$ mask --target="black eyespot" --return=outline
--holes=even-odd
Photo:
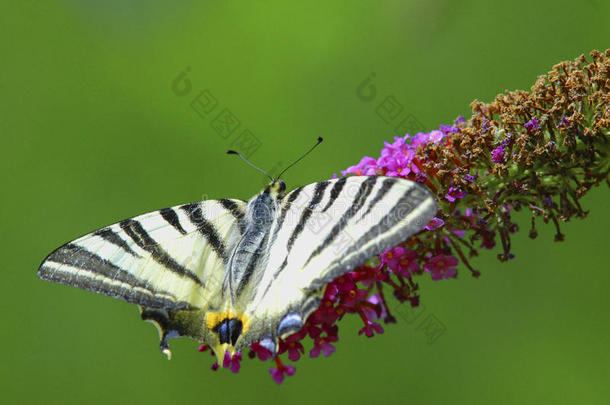
[[[213,328],[213,331],[218,334],[220,343],[222,344],[225,343],[230,344],[234,346],[237,340],[242,333],[243,325],[239,319],[235,318],[230,319],[226,318]]]

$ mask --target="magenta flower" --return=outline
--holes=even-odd
[[[532,119],[524,124],[525,128],[529,131],[538,131],[542,129],[537,119],[536,118],[532,118]]]
[[[424,271],[431,273],[432,279],[436,281],[437,280],[453,278],[457,275],[457,271],[454,266],[458,265],[458,259],[452,256],[447,256],[440,254],[430,258],[424,265]]]
[[[395,141],[392,143],[384,142],[384,147],[381,152],[381,156],[382,158],[390,156],[394,156],[396,154],[403,154],[410,149],[410,145],[406,143],[405,137],[394,137]]]
[[[325,357],[329,356],[337,349],[331,344],[338,341],[338,329],[337,325],[330,326],[325,324],[320,328],[311,328],[310,335],[314,340],[314,346],[310,352],[310,357],[314,358],[319,356],[321,351]]]
[[[280,343],[278,355],[283,353],[288,352],[288,356],[289,360],[294,361],[298,361],[305,350],[303,346],[300,341],[308,334],[304,328],[300,331],[288,337],[284,340],[280,340]]]
[[[469,174],[465,174],[467,175],[464,175],[463,179],[467,182],[472,184],[473,183],[476,181],[477,177]]]
[[[314,358],[318,357],[321,351],[325,357],[327,357],[334,353],[336,349],[327,339],[322,338],[315,341],[314,347],[310,350],[310,357]]]
[[[411,276],[411,273],[419,271],[419,265],[416,259],[418,254],[414,251],[408,251],[403,247],[399,246],[392,249],[387,250],[384,254],[380,256],[382,265],[386,265],[388,269],[395,274],[399,274],[407,278]]]
[[[273,379],[277,384],[281,384],[284,379],[284,375],[289,376],[294,375],[296,368],[291,366],[284,365],[279,361],[279,357],[276,358],[277,369],[268,369]]]
[[[376,159],[366,156],[361,159],[361,160],[357,165],[351,166],[347,169],[345,171],[341,171],[342,175],[352,174],[360,176],[361,175],[375,175],[376,173],[377,162]]]
[[[494,149],[491,151],[492,157],[492,161],[495,163],[501,163],[504,157],[505,151],[504,147],[502,146],[498,146],[498,147]]]
[[[448,192],[445,196],[445,197],[448,201],[453,202],[457,199],[465,198],[466,194],[466,193],[460,190],[459,188],[451,186],[448,191]]]
[[[402,256],[406,254],[406,248],[399,246],[392,248],[387,250],[380,255],[381,264],[386,266],[391,269],[397,269]]]
[[[240,363],[242,359],[241,353],[235,353],[232,357],[228,350],[225,354],[223,361],[223,367],[226,368],[230,368],[233,373],[238,373],[240,369]]]
[[[264,361],[268,359],[273,357],[272,353],[266,348],[262,346],[257,342],[256,342],[251,345],[250,346],[251,352],[250,350],[249,357],[251,358],[258,357],[260,361]]]
[[[445,135],[442,131],[438,130],[434,130],[429,133],[423,133],[421,132],[410,138],[412,147],[416,149],[421,145],[425,145],[429,143],[439,143],[443,139]]]
[[[425,226],[425,229],[430,231],[433,230],[437,229],[443,226],[446,223],[442,219],[435,217]]]
[[[378,334],[383,334],[384,332],[383,328],[378,323],[370,321],[368,321],[363,328],[359,330],[358,334],[361,335],[364,333],[369,338],[374,336],[374,331]]]

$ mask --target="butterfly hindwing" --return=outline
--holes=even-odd
[[[375,176],[356,176],[314,183],[294,190],[282,199],[275,222],[271,228],[266,265],[260,273],[255,295],[246,311],[253,317],[252,324],[273,324],[278,337],[299,330],[307,316],[317,308],[325,284],[361,264],[370,258],[403,241],[423,228],[436,213],[436,206],[432,194],[424,187],[414,182],[398,178]],[[258,340],[258,332],[254,327],[246,341]]]
[[[39,277],[51,281],[78,287],[117,298],[146,307],[170,310],[204,308],[211,297],[216,296],[221,287],[226,262],[230,253],[239,239],[244,227],[243,220],[246,204],[243,200],[211,200],[173,207],[128,219],[81,237],[57,249],[44,260],[38,271]]]

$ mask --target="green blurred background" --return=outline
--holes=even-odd
[[[458,280],[421,282],[423,310],[443,324],[446,330],[432,345],[417,320],[386,327],[386,334],[370,339],[357,335],[359,321],[343,320],[338,351],[330,357],[297,362],[297,373],[278,388],[268,374],[269,364],[246,360],[239,375],[208,370],[213,358],[196,352],[196,342],[180,339],[173,340],[174,361],[169,362],[159,353],[157,333],[151,325],[142,323],[134,306],[95,294],[38,280],[34,273],[44,256],[58,246],[86,232],[139,213],[199,199],[224,197],[249,198],[265,183],[263,177],[223,151],[239,147],[238,133],[248,128],[259,146],[247,150],[254,163],[275,171],[311,146],[318,135],[326,140],[318,150],[284,176],[291,187],[324,179],[368,155],[377,156],[384,140],[391,140],[395,129],[376,115],[375,107],[385,96],[394,95],[414,123],[429,131],[469,112],[469,103],[476,98],[487,102],[504,89],[527,89],[557,62],[610,46],[609,3],[599,0],[578,2],[542,1],[446,1],[241,2],[108,1],[1,2],[0,11],[0,117],[2,198],[0,203],[2,264],[1,403],[235,403],[239,401],[290,403],[523,403],[606,403],[610,395],[608,239],[608,188],[596,188],[582,203],[592,210],[588,219],[565,224],[566,243],[553,243],[553,230],[543,226],[539,240],[530,241],[525,230],[514,239],[515,260],[501,264],[490,251],[474,262],[484,275],[475,281],[463,270]],[[226,107],[241,123],[235,133],[223,138],[210,126],[215,114]],[[219,102],[213,114],[201,117],[189,105],[205,89]],[[377,99],[367,103],[356,96],[356,87],[373,72]],[[192,91],[182,97],[172,90],[172,81],[187,68]],[[527,229],[527,216],[521,216],[522,229]]]

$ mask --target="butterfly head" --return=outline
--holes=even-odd
[[[286,190],[286,186],[285,182],[280,179],[277,179],[272,182],[264,189],[263,193],[268,193],[273,195],[277,198],[280,199],[284,197]]]

